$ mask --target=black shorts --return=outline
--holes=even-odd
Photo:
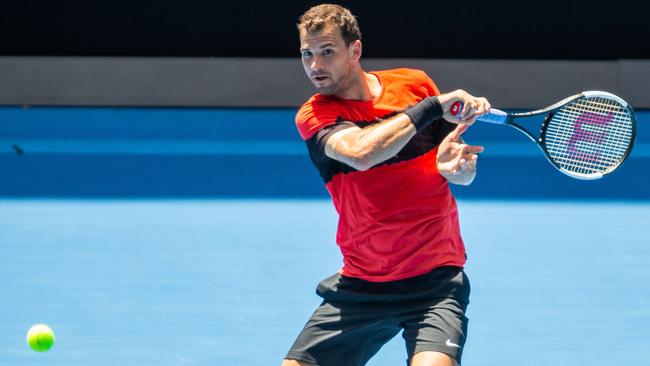
[[[406,343],[408,362],[414,354],[424,351],[436,351],[450,355],[460,363],[467,332],[468,320],[465,313],[469,301],[470,287],[468,279],[461,267],[441,267],[421,276],[390,282],[370,282],[337,274],[327,278],[319,283],[317,292],[324,300],[311,317],[285,357],[322,366],[363,366],[386,343],[401,331]]]

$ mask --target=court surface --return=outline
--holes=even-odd
[[[313,291],[318,281],[339,269],[341,258],[334,241],[336,216],[329,200],[278,200],[71,200],[11,199],[0,202],[0,366],[19,365],[277,365],[319,300]],[[472,302],[469,309],[470,331],[464,358],[464,365],[646,365],[650,356],[650,271],[647,265],[650,253],[646,232],[650,223],[650,203],[600,202],[487,201],[461,200],[459,204],[462,228],[469,255],[467,271],[472,281]],[[24,339],[30,325],[41,322],[49,324],[57,334],[54,348],[46,353],[31,352]],[[405,352],[399,335],[370,362],[371,366],[404,365]]]

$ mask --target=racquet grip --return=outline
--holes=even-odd
[[[504,124],[508,119],[508,114],[501,110],[495,108],[491,108],[489,113],[485,114],[481,116],[477,117],[477,121],[498,124]],[[450,109],[450,114],[456,118],[460,119],[460,114],[463,108],[463,103],[459,101],[455,101],[452,105]]]

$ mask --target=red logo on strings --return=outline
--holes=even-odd
[[[601,144],[607,135],[606,131],[599,133],[593,132],[585,129],[582,127],[586,125],[601,126],[606,126],[612,121],[613,115],[611,112],[605,115],[589,112],[585,112],[578,117],[574,125],[574,130],[568,144],[568,153],[571,158],[592,162],[597,161],[600,155],[600,150],[596,150],[592,152],[586,152],[578,150],[576,144],[581,141],[588,142],[592,144]]]

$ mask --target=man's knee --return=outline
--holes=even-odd
[[[457,364],[455,359],[443,353],[430,351],[424,351],[416,354],[412,357],[410,365],[413,366],[456,366]]]
[[[313,364],[291,359],[284,359],[281,365],[282,366],[318,366]]]

